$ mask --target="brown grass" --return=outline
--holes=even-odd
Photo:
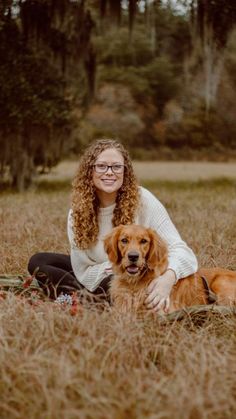
[[[6,299],[0,300],[0,337],[1,341],[0,360],[0,418],[45,418],[49,419],[96,418],[100,419],[151,418],[197,419],[204,418],[233,418],[236,414],[236,349],[235,316],[209,315],[203,318],[201,325],[190,318],[171,324],[163,324],[156,318],[148,318],[134,321],[120,316],[108,309],[101,311],[96,308],[85,308],[75,316],[70,315],[69,309],[62,309],[52,302],[43,303],[35,308],[9,291]],[[163,201],[182,234],[197,254],[201,265],[214,266],[218,265],[236,270],[235,215],[236,211],[235,186],[233,181],[211,181],[204,184],[172,183],[148,184],[149,188]],[[70,191],[68,187],[58,191],[55,183],[53,191],[45,190],[18,195],[7,193],[0,195],[0,230],[1,234],[0,255],[0,273],[26,273],[27,260],[34,252],[42,250],[67,252],[66,221]]]

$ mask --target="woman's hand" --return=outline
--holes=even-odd
[[[161,309],[168,313],[170,302],[170,298],[169,298],[173,285],[175,284],[176,278],[175,272],[169,268],[164,274],[153,280],[146,290],[148,295],[145,301],[145,303],[148,309],[151,309],[156,312]]]

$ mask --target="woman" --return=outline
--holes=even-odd
[[[103,247],[103,240],[113,227],[122,224],[136,223],[155,229],[168,245],[168,255],[169,263],[167,271],[161,276],[153,281],[147,289],[147,307],[155,311],[162,308],[168,310],[170,292],[177,280],[197,272],[197,260],[192,251],[181,238],[163,205],[146,189],[138,186],[129,155],[122,145],[114,140],[96,140],[87,150],[82,157],[78,171],[73,182],[72,199],[72,208],[69,213],[68,220],[68,235],[71,247],[71,256],[49,253],[40,253],[33,256],[29,263],[29,272],[33,274],[38,269],[35,275],[41,286],[48,291],[51,297],[57,296],[62,292],[70,293],[71,291],[85,288],[93,294],[105,293],[108,298],[109,283],[112,279],[112,268]]]

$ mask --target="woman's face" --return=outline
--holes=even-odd
[[[123,184],[124,172],[124,160],[123,156],[119,151],[114,148],[109,148],[100,153],[97,158],[94,164],[93,177],[92,179],[95,186],[97,195],[102,205],[105,206],[110,205],[115,202],[117,192]],[[109,167],[107,170],[106,166],[113,166]]]

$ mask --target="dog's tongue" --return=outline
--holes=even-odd
[[[127,271],[132,274],[137,273],[139,269],[136,265],[131,265],[127,267]]]

